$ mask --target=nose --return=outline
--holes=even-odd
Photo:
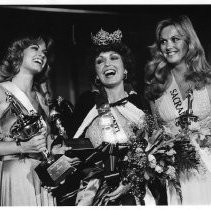
[[[38,53],[39,56],[43,58],[47,56],[46,55],[41,49]]]
[[[168,50],[172,48],[173,46],[172,40],[171,42],[170,40],[166,42],[166,49]]]
[[[110,59],[106,59],[105,61],[105,65],[108,66],[110,65]]]

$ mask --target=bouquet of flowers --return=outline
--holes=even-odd
[[[154,142],[148,142],[146,138],[146,127],[143,129],[137,129],[135,126],[134,131],[134,136],[130,137],[131,146],[127,154],[122,162],[121,168],[123,179],[128,182],[131,186],[130,193],[138,198],[142,204],[146,193],[146,188],[148,184],[154,181],[159,180],[163,185],[168,181],[172,183],[179,195],[182,200],[182,198],[178,174],[175,165],[175,156],[176,152],[174,148],[174,139],[172,139],[170,135],[167,135],[163,129],[157,132]]]
[[[143,201],[146,191],[146,186],[154,181],[158,180],[164,184],[167,182],[174,187],[182,202],[182,196],[179,179],[181,173],[187,172],[193,169],[198,170],[201,162],[199,152],[193,141],[193,134],[197,140],[202,139],[206,139],[207,133],[194,129],[184,129],[178,128],[179,132],[175,133],[165,126],[160,126],[160,129],[156,131],[154,118],[150,115],[146,115],[146,120],[145,125],[141,130],[134,126],[134,135],[130,139],[131,145],[129,150],[123,161],[121,168],[123,179],[130,183],[131,187],[130,193],[131,193]]]

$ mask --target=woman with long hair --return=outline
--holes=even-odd
[[[1,206],[54,206],[56,203],[54,198],[47,188],[43,187],[39,178],[34,169],[43,159],[42,153],[49,149],[52,141],[49,134],[49,127],[47,122],[48,114],[48,107],[45,98],[47,99],[43,86],[47,79],[47,72],[49,68],[47,61],[52,40],[39,35],[25,36],[12,42],[8,48],[0,67],[0,152],[1,164],[0,191],[0,199]],[[41,116],[40,121],[40,130],[29,138],[26,136],[23,137],[18,135],[19,128],[23,125],[21,120],[24,115],[28,117],[37,115]]]
[[[188,93],[193,92],[192,97],[193,99],[192,104],[193,114],[198,117],[199,121],[198,121],[201,128],[211,128],[211,106],[210,102],[211,96],[211,68],[206,59],[204,50],[197,36],[190,19],[186,16],[175,17],[177,18],[166,19],[159,22],[156,29],[156,42],[150,47],[152,58],[146,65],[145,74],[145,84],[146,82],[145,95],[150,102],[152,111],[157,120],[158,125],[165,125],[173,132],[178,134],[179,130],[174,121],[188,109]],[[198,171],[194,170],[190,172],[180,174],[180,181],[183,199],[181,204],[187,204],[191,205],[196,204],[210,204],[211,200],[209,196],[211,189],[211,169],[208,163],[211,161],[207,152],[200,147],[199,142],[195,143],[196,147],[200,154],[205,154],[200,157],[201,165]],[[180,200],[174,191],[168,186],[168,204],[180,204]]]

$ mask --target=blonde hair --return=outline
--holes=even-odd
[[[152,60],[147,63],[145,67],[145,94],[146,98],[150,100],[154,100],[160,97],[165,90],[168,82],[168,76],[172,67],[167,62],[160,50],[160,36],[163,29],[168,26],[174,26],[180,34],[181,34],[185,37],[185,41],[188,47],[188,51],[185,57],[185,61],[188,71],[185,77],[186,80],[194,81],[195,85],[195,89],[199,89],[203,87],[211,81],[211,69],[206,59],[204,50],[190,20],[187,16],[178,16],[180,17],[163,20],[158,23],[156,30],[156,40],[154,44],[149,47],[152,55]]]

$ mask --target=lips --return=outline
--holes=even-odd
[[[33,58],[33,61],[41,65],[42,67],[43,63],[43,59],[39,58],[35,58],[34,60]]]
[[[116,74],[116,70],[112,69],[108,69],[104,71],[104,74],[106,77],[113,76]]]
[[[176,54],[178,52],[176,51],[169,51],[165,53],[168,55],[166,56],[172,56]]]

